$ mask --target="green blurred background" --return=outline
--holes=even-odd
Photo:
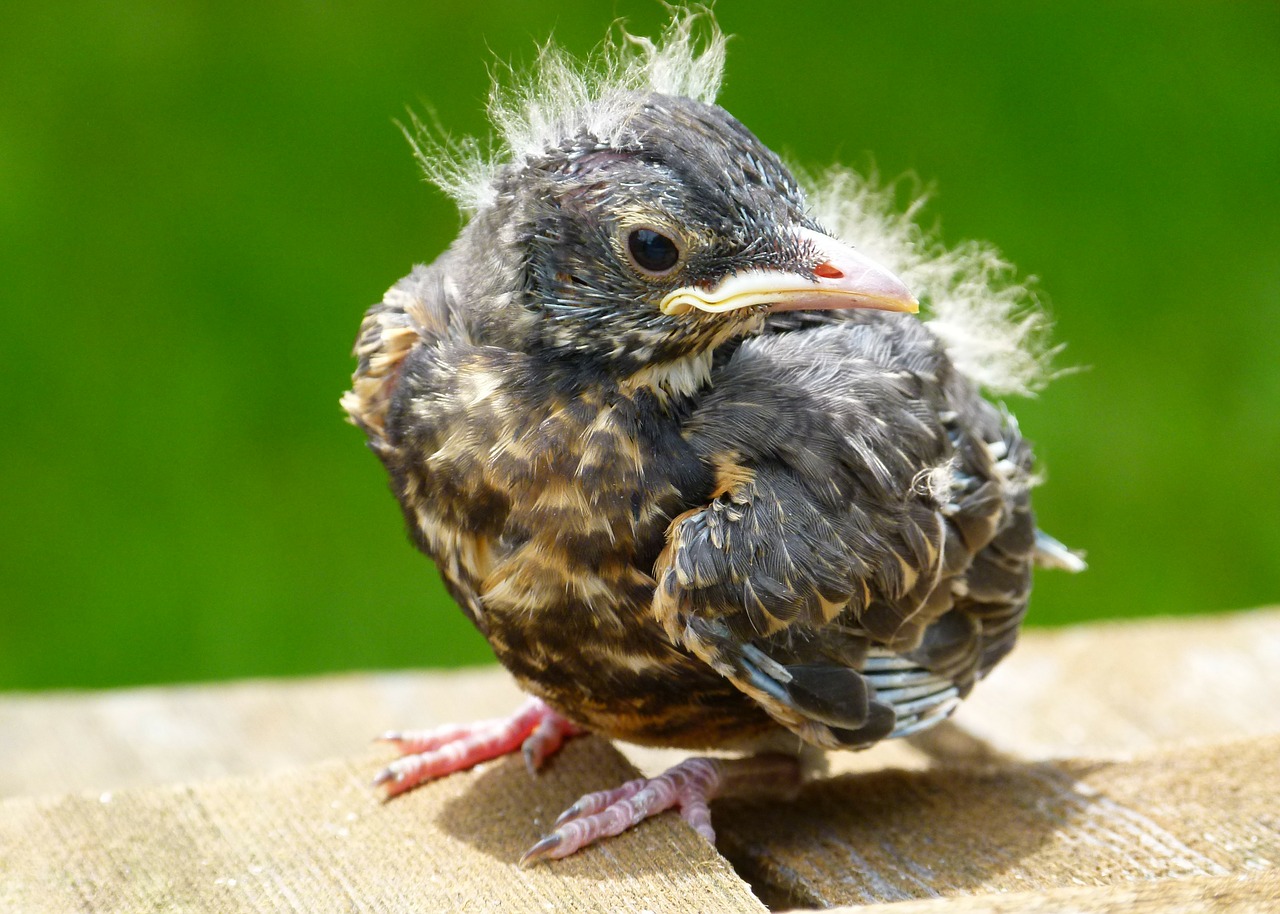
[[[459,228],[452,204],[423,182],[393,119],[427,102],[457,134],[479,134],[492,59],[527,61],[548,34],[579,54],[594,46],[617,15],[645,34],[667,18],[658,3],[211,3],[5,3],[0,14],[0,358],[5,394],[0,466],[0,688],[78,687],[486,661],[489,651],[445,597],[432,567],[410,548],[380,467],[336,407],[352,367],[349,351],[362,311],[415,262],[432,260]],[[814,169],[837,159],[891,176],[910,171],[939,190],[929,211],[947,239],[988,238],[1042,285],[1069,363],[1091,367],[1014,406],[1049,471],[1037,505],[1046,528],[1090,554],[1087,575],[1040,574],[1031,619],[1041,624],[1160,613],[1201,613],[1261,605],[1280,597],[1280,421],[1280,5],[1254,4],[792,4],[722,0],[718,18],[733,38],[722,102],[772,146]]]

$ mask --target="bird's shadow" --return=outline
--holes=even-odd
[[[902,901],[993,890],[1013,878],[1037,882],[1038,857],[1061,872],[1072,868],[1071,855],[1049,846],[1095,816],[1095,806],[1109,801],[1079,785],[1079,778],[1107,762],[1090,766],[1074,765],[1069,772],[1051,763],[1028,763],[946,739],[933,747],[929,766],[915,771],[895,768],[854,773],[812,781],[792,798],[730,798],[714,807],[719,849],[771,908],[817,908]],[[1075,864],[1084,872],[1089,861],[1079,860]]]

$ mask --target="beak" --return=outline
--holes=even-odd
[[[899,278],[887,269],[849,246],[826,235],[804,228],[797,228],[792,231],[807,247],[816,248],[819,259],[812,278],[803,274],[771,269],[753,270],[729,276],[710,289],[688,286],[672,291],[661,302],[661,312],[671,315],[683,314],[695,309],[712,313],[722,313],[760,305],[769,306],[769,311],[864,308],[913,313],[919,310],[918,302]]]

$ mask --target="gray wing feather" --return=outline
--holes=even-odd
[[[982,399],[969,382],[952,369],[936,340],[914,319],[876,314],[851,320],[806,323],[744,342],[713,373],[713,389],[686,426],[686,436],[709,464],[734,467],[733,480],[709,505],[675,520],[658,574],[656,606],[673,639],[705,659],[802,737],[819,745],[854,747],[915,731],[943,719],[981,676],[1012,647],[1026,604],[1037,541],[1029,503],[1031,454],[1012,420]]]

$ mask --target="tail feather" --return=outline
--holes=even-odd
[[[1069,548],[1055,538],[1041,530],[1037,530],[1035,544],[1036,549],[1035,556],[1037,564],[1041,566],[1076,573],[1086,570],[1087,566],[1082,552]]]

